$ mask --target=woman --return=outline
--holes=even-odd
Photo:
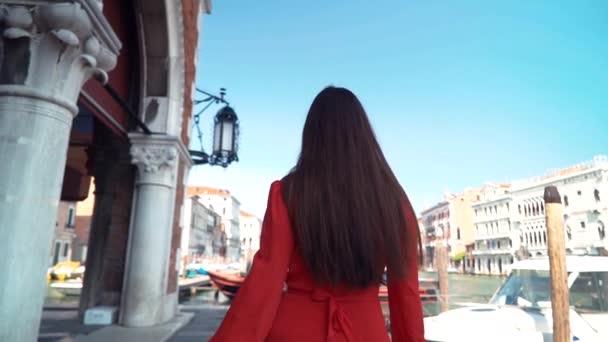
[[[330,341],[335,342],[383,342],[389,339],[378,297],[379,286],[386,266],[388,277],[389,306],[393,341],[404,342],[424,341],[421,303],[418,290],[418,259],[419,235],[416,217],[408,199],[385,159],[363,108],[354,94],[343,88],[327,87],[316,97],[309,111],[303,132],[302,149],[297,164],[287,176],[271,185],[262,231],[260,251],[254,257],[252,269],[211,342],[233,341],[300,342]]]

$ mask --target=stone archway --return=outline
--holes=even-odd
[[[130,133],[132,163],[138,167],[133,207],[133,214],[120,313],[120,324],[132,327],[144,327],[163,323],[173,318],[177,313],[177,264],[180,239],[179,216],[184,197],[183,184],[191,163],[187,148],[191,107],[191,91],[195,73],[196,46],[198,42],[198,26],[201,12],[209,10],[203,7],[208,1],[139,0],[135,2],[138,24],[141,65],[141,94],[139,113],[141,119],[154,134]]]

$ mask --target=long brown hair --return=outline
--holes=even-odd
[[[406,260],[405,242],[409,239],[416,238],[406,226],[404,204],[409,205],[406,195],[387,162],[376,138],[363,106],[352,92],[344,88],[328,87],[319,93],[310,107],[303,131],[301,152],[297,164],[283,180],[284,193],[301,255],[317,282],[326,285],[343,285],[355,287],[365,287],[380,281],[386,264],[392,276],[402,276],[405,270],[405,263],[416,260]]]

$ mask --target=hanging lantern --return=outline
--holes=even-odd
[[[214,128],[213,149],[212,158],[215,164],[227,167],[232,161],[238,161],[238,145],[239,123],[238,118],[234,110],[229,106],[225,106],[219,110],[215,117],[214,124]]]

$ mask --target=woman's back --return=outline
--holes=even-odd
[[[422,308],[418,292],[417,253],[419,244],[417,220],[408,199],[384,158],[363,108],[355,96],[346,89],[329,87],[320,93],[310,108],[303,132],[302,149],[298,163],[285,178],[272,184],[262,230],[260,250],[255,256],[252,269],[221,326],[212,341],[389,341],[378,297],[378,287],[386,266],[388,270],[388,285],[393,341],[423,341]]]
[[[222,324],[211,341],[287,341],[291,342],[340,341],[389,341],[378,297],[378,283],[361,289],[348,286],[321,286],[316,282],[299,253],[285,204],[281,195],[281,182],[277,181],[272,184],[269,195],[267,212],[265,216],[260,251],[256,254],[252,269]],[[391,280],[389,275],[389,299],[392,333],[392,341],[406,342],[423,341],[422,310],[418,292],[417,263],[412,263],[407,277]],[[414,212],[408,209],[405,217],[416,222]]]

